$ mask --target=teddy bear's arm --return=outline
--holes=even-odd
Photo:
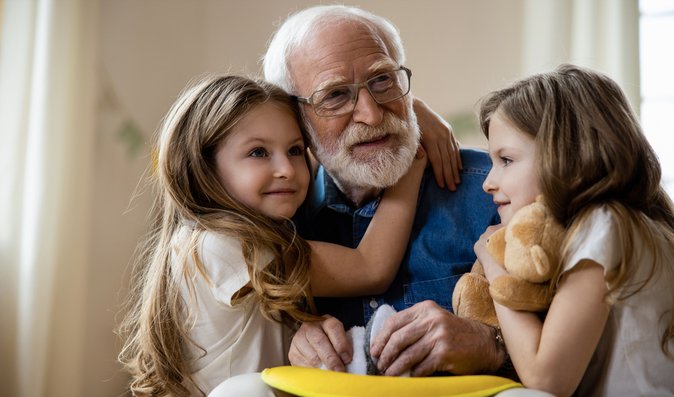
[[[548,284],[539,284],[531,283],[520,278],[510,275],[506,275],[495,278],[489,286],[489,292],[494,301],[513,310],[519,310],[536,312],[545,310],[549,307],[553,294]]]
[[[489,284],[484,274],[480,262],[476,260],[473,270],[477,267],[479,272],[472,271],[463,275],[459,280],[455,286],[452,298],[453,311],[458,316],[464,318],[471,318],[493,326],[497,326],[498,322],[495,311],[494,306],[489,294]]]

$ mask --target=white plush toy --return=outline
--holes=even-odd
[[[387,319],[392,315],[396,313],[395,309],[389,305],[382,305],[374,313],[365,327],[359,326],[353,327],[347,331],[347,336],[351,339],[353,348],[353,354],[352,361],[346,366],[346,372],[353,374],[370,375],[382,375],[377,367],[377,359],[370,355],[370,342],[373,337],[377,335],[384,325]],[[408,372],[401,376],[410,376]],[[327,369],[324,365],[321,369]]]

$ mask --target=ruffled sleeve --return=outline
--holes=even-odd
[[[210,282],[210,289],[217,300],[231,307],[232,296],[249,282],[250,278],[247,266],[243,257],[241,245],[239,240],[232,237],[219,235],[209,232],[205,232],[200,242],[199,251],[206,273]],[[266,267],[274,257],[269,251],[260,257],[260,262],[258,266]]]
[[[582,260],[586,259],[594,261],[604,267],[605,274],[617,267],[620,259],[616,248],[618,247],[618,237],[614,220],[612,214],[603,207],[599,207],[593,211],[579,228],[570,245],[570,252],[572,253],[564,264],[563,268],[563,272],[570,270],[574,267]]]

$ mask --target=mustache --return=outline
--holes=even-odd
[[[348,126],[340,138],[340,146],[345,147],[350,147],[365,142],[382,138],[387,135],[399,136],[405,133],[409,128],[409,124],[401,119],[388,112],[384,114],[382,122],[375,127],[360,123],[354,123]]]

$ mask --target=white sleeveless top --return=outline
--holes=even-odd
[[[666,249],[668,256],[662,270],[653,276],[647,285],[638,293],[624,300],[618,301],[612,306],[606,326],[598,346],[576,393],[580,396],[674,396],[674,361],[666,356],[661,349],[660,341],[668,316],[661,316],[668,310],[672,310],[671,291],[674,286],[674,256],[670,247]],[[611,213],[603,208],[597,208],[590,216],[586,224],[582,225],[572,246],[571,252],[575,252],[564,266],[564,271],[571,270],[581,259],[589,259],[605,267],[605,274],[616,267],[620,260],[616,248],[619,244],[615,221]],[[634,242],[634,248],[645,264],[651,264],[652,253],[645,250],[641,238]],[[649,265],[640,267],[633,280],[644,280],[648,275]],[[670,340],[669,351],[674,353],[674,341]]]
[[[288,364],[287,355],[290,333],[282,324],[268,320],[261,314],[256,296],[253,292],[232,307],[231,297],[249,281],[249,274],[242,254],[240,242],[235,238],[218,235],[210,232],[203,232],[198,243],[198,252],[211,285],[207,281],[199,272],[195,272],[193,297],[190,297],[185,281],[181,282],[181,291],[185,302],[191,305],[193,327],[190,332],[190,337],[202,350],[190,344],[184,352],[184,356],[198,358],[191,363],[192,377],[200,389],[207,394],[220,383],[232,376],[246,373],[261,372],[264,368]],[[174,247],[186,247],[192,232],[191,226],[187,225],[181,227],[174,240]],[[270,253],[259,265],[265,266],[273,259]]]

